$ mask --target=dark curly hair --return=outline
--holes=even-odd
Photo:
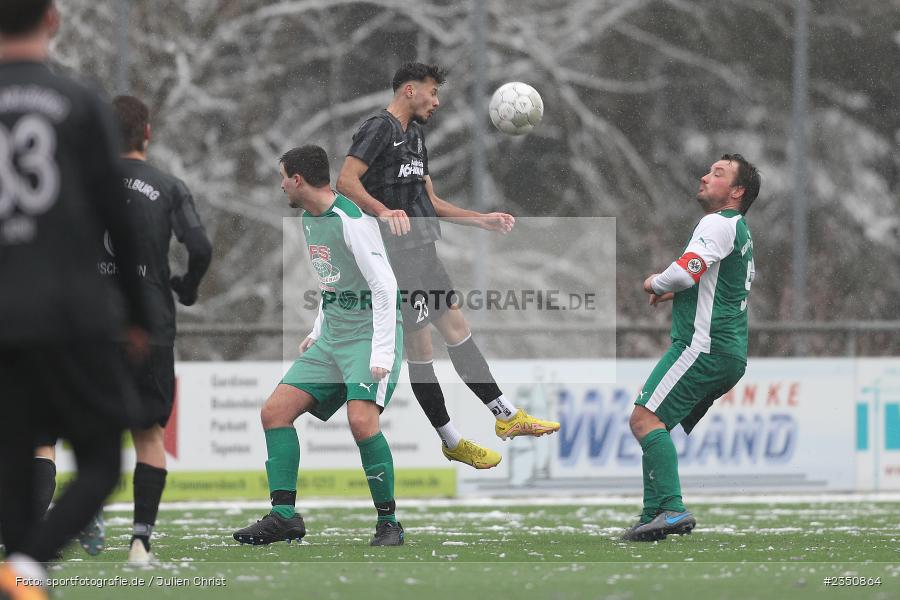
[[[446,72],[442,67],[433,64],[429,65],[417,62],[407,62],[400,66],[394,75],[392,81],[392,88],[395,92],[404,84],[411,81],[422,82],[429,78],[433,79],[438,85],[442,85],[446,80]]]

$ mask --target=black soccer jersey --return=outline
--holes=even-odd
[[[138,250],[137,260],[129,265],[118,260],[115,246],[108,243],[108,238],[104,235],[98,269],[101,275],[117,275],[124,269],[134,270],[140,278],[142,295],[150,317],[150,344],[170,346],[174,344],[176,327],[173,295],[170,287],[169,246],[173,232],[178,240],[187,245],[190,256],[188,273],[183,278],[184,284],[195,290],[208,266],[211,248],[196,210],[190,191],[182,181],[141,160],[123,159],[121,165],[127,209],[138,229],[136,239]]]
[[[411,230],[406,236],[395,236],[382,224],[383,237],[388,251],[418,248],[440,239],[440,225],[433,206],[427,194],[424,177],[429,174],[427,150],[422,129],[418,123],[410,122],[405,133],[400,123],[389,111],[383,110],[363,123],[355,135],[348,154],[361,160],[369,166],[361,181],[367,192],[391,210],[403,209],[411,219]]]
[[[136,253],[118,167],[118,136],[109,110],[93,92],[71,80],[52,73],[45,64],[30,61],[0,62],[0,344],[56,342],[79,338],[106,338],[122,330],[121,298],[111,282],[96,275],[96,242],[107,230],[122,259],[132,261]],[[131,323],[147,326],[136,275],[131,273],[117,280],[128,300],[126,308]]]

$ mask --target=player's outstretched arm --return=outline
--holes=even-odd
[[[393,235],[406,235],[410,229],[409,218],[403,210],[390,210],[382,203],[367,192],[360,178],[368,171],[369,165],[357,157],[348,155],[343,164],[336,185],[337,191],[355,202],[363,211],[376,217],[381,221],[387,223]]]
[[[447,221],[462,225],[478,227],[492,231],[497,231],[505,234],[512,230],[516,219],[511,215],[499,212],[481,213],[459,207],[438,197],[434,191],[433,184],[430,176],[425,176],[425,183],[427,192],[438,217]]]

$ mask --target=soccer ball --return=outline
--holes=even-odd
[[[509,82],[500,86],[494,93],[490,101],[489,110],[491,121],[497,129],[506,134],[513,135],[523,135],[528,133],[541,122],[543,114],[543,102],[537,91],[529,85],[521,82]]]

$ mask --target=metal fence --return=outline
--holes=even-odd
[[[750,323],[750,356],[767,357],[821,357],[900,356],[900,320],[886,321],[854,321],[808,322],[769,321]],[[657,356],[669,345],[669,326],[665,324],[625,322],[612,327],[570,325],[554,328],[553,332],[537,331],[530,325],[505,324],[501,326],[481,324],[473,328],[486,355],[501,358],[516,358],[514,350],[526,336],[542,336],[557,347],[568,347],[570,338],[594,334],[604,340],[615,340],[616,358],[640,358]],[[179,326],[179,357],[183,360],[276,360],[282,358],[282,339],[301,341],[309,329],[284,328],[278,323],[186,323]],[[440,355],[442,344],[435,341],[436,354]]]

